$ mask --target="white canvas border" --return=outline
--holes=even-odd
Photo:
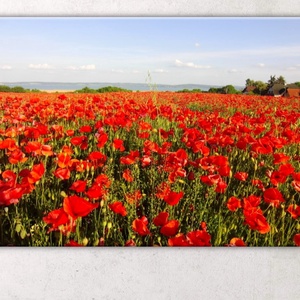
[[[299,249],[291,248],[264,248],[230,249],[226,248],[194,249],[141,248],[137,249],[105,248],[90,249],[26,248],[0,248],[0,299],[54,299],[59,297],[63,299],[240,299],[299,299],[300,260]],[[227,0],[203,1],[195,0],[174,2],[169,0],[160,1],[122,0],[109,1],[89,0],[82,1],[70,0],[18,1],[12,0],[8,1],[0,0],[0,16],[6,17],[11,16],[33,16],[123,16],[183,16],[187,17],[196,16],[218,17],[223,16],[260,16],[277,17],[281,16],[298,17],[300,12],[300,2],[296,0],[261,2],[263,1]]]
[[[275,0],[270,1],[250,0],[216,0],[212,1],[208,0],[186,0],[182,1],[160,0],[154,0],[150,1],[142,0],[126,0],[128,1],[116,0],[107,1],[101,0],[26,0],[28,1],[12,0],[8,1],[4,0],[0,0],[0,15],[3,16],[126,16],[204,16],[278,16],[299,16],[300,4],[298,0],[287,0],[283,1]]]

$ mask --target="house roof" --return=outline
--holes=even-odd
[[[296,89],[290,88],[288,88],[287,91],[288,96],[291,97],[299,97],[300,95],[300,88],[294,88]]]
[[[272,91],[274,95],[282,95],[285,91],[286,90],[285,85],[281,84],[274,84],[272,87]]]
[[[244,93],[248,93],[254,90],[255,90],[255,86],[246,86],[242,92]]]
[[[288,88],[291,89],[289,88],[294,89],[299,89],[300,87],[295,84],[288,84],[287,83],[286,88]]]

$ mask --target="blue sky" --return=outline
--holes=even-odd
[[[150,72],[152,84],[194,84],[225,85],[230,84],[243,86],[247,78],[267,82],[271,75],[283,75],[288,83],[300,80],[300,18],[0,18],[0,82],[37,81],[54,82],[120,82],[145,83]]]

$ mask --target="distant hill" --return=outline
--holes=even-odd
[[[153,84],[150,86],[145,83],[123,83],[101,82],[93,82],[89,83],[81,82],[76,83],[62,82],[8,82],[0,82],[0,85],[6,85],[10,87],[21,86],[26,89],[51,90],[77,90],[82,89],[86,87],[93,89],[97,89],[109,86],[119,87],[119,88],[136,91],[147,91],[151,90],[164,91],[176,91],[186,89],[192,90],[195,89],[199,89],[203,91],[208,91],[212,87],[218,88],[222,86],[214,85],[192,84],[169,85],[161,84]],[[243,89],[244,87],[239,86],[235,86],[236,89]]]

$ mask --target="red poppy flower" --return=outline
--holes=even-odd
[[[131,193],[127,193],[125,196],[126,200],[129,204],[134,204],[138,205],[140,200],[141,200],[143,196],[141,192],[139,191],[141,190],[136,190],[136,191]]]
[[[270,204],[277,208],[281,205],[279,204],[286,201],[285,200],[283,197],[283,196],[279,190],[275,188],[270,188],[265,190],[263,195],[264,199],[265,202]]]
[[[29,153],[35,152],[34,153],[35,155],[39,155],[41,152],[41,143],[36,141],[29,141],[25,147],[24,147],[26,152]]]
[[[106,143],[108,140],[108,136],[105,132],[101,132],[101,134],[99,134],[98,139],[97,147],[99,148],[103,148]]]
[[[150,165],[151,163],[151,157],[147,155],[144,155],[141,159],[141,163],[142,167],[145,167]]]
[[[225,192],[227,187],[227,183],[225,181],[221,180],[217,183],[215,190],[217,193],[223,193]]]
[[[9,170],[7,170],[2,173],[3,183],[1,180],[0,183],[0,187],[3,186],[10,187],[14,187],[16,183],[17,176],[16,175],[13,171]]]
[[[139,219],[135,219],[132,224],[132,229],[138,234],[142,236],[145,236],[151,234],[147,226],[148,225],[148,221],[146,217],[144,216]]]
[[[180,224],[178,220],[171,220],[161,227],[160,232],[162,234],[168,237],[175,236],[177,234],[179,227]]]
[[[161,184],[157,186],[157,191],[155,195],[156,197],[160,199],[164,199],[164,197],[167,197],[171,190],[171,189],[167,182],[162,182]]]
[[[258,179],[253,179],[252,181],[251,179],[251,184],[255,186],[264,191],[265,189],[262,181]]]
[[[297,219],[299,216],[300,218],[300,206],[291,204],[291,205],[288,206],[287,212],[289,212],[291,214],[292,218]]]
[[[99,203],[92,203],[87,201],[83,198],[76,196],[78,195],[75,195],[64,198],[63,204],[63,208],[66,213],[75,220],[79,217],[83,217],[86,216],[93,210],[99,206]]]
[[[69,169],[63,168],[57,168],[54,173],[55,176],[60,179],[65,180],[70,178],[71,174]]]
[[[127,214],[126,208],[125,207],[122,202],[118,201],[116,201],[108,205],[109,207],[114,213],[119,214],[122,216],[126,216]]]
[[[136,244],[132,239],[127,241],[126,240],[125,246],[128,247],[132,247],[136,246]]]
[[[218,183],[221,179],[222,180],[221,176],[219,174],[215,174],[213,175],[202,175],[200,178],[202,182],[209,186],[211,186]]]
[[[63,208],[59,208],[61,209],[56,209],[50,212],[49,212],[47,216],[43,217],[43,221],[48,224],[52,224],[52,226],[51,231],[56,229],[61,225],[67,224],[69,220],[68,215],[64,210]]]
[[[96,168],[97,167],[102,167],[105,163],[107,159],[106,155],[105,155],[102,153],[98,151],[93,151],[95,152],[91,152],[88,156],[88,160],[90,160]]]
[[[68,130],[66,130],[67,137],[68,135],[70,137],[74,135],[75,131],[70,129]]]
[[[64,245],[67,247],[82,247],[84,246],[73,240],[70,240],[69,242]]]
[[[73,182],[72,187],[71,185],[70,190],[73,190],[77,192],[77,193],[84,192],[87,184],[87,181],[80,180],[76,180],[78,181]]]
[[[164,226],[168,221],[169,213],[165,212],[162,212],[158,214],[153,220],[153,222],[155,226]]]
[[[180,247],[185,246],[190,246],[190,245],[187,239],[184,234],[180,233],[181,234],[178,234],[174,237],[168,239],[168,246],[173,246],[177,247],[176,246]]]
[[[127,182],[131,182],[135,179],[133,177],[130,169],[125,169],[122,175],[122,176]]]
[[[19,187],[17,187],[7,188],[6,186],[2,186],[1,188],[0,186],[0,206],[2,205],[7,206],[9,205],[18,203],[20,198],[23,196],[24,192],[23,188]]]
[[[253,208],[248,210],[244,209],[245,223],[246,224],[253,230],[257,230],[258,231],[262,234],[265,234],[269,232],[270,230],[270,226],[267,221],[265,217],[263,215],[261,210],[257,208],[253,207]]]
[[[72,155],[73,151],[71,147],[66,145],[64,145],[61,150],[61,152],[69,155]]]
[[[257,196],[253,195],[251,195],[243,199],[244,208],[246,209],[254,207],[258,207],[261,201],[261,198]]]
[[[242,207],[241,202],[238,198],[234,197],[230,197],[228,200],[227,205],[228,209],[233,212],[237,210],[237,209]]]
[[[123,164],[128,165],[133,164],[138,160],[139,156],[139,151],[130,151],[130,153],[126,156],[120,158],[120,163]]]
[[[45,168],[43,164],[44,163],[39,163],[41,164],[34,165],[32,169],[32,170],[29,175],[28,180],[30,183],[34,183],[40,180],[44,174],[45,172]]]
[[[122,152],[126,149],[125,148],[123,144],[123,140],[119,139],[114,139],[113,142],[113,147],[118,150]]]
[[[88,133],[92,132],[92,130],[91,126],[87,125],[80,127],[79,132],[84,133]]]
[[[17,147],[15,140],[11,139],[12,138],[8,138],[2,141],[0,141],[0,149],[9,149],[7,150],[12,151],[18,149],[18,145]]]
[[[276,186],[280,183],[285,183],[287,178],[288,177],[279,171],[273,171],[271,174],[270,179],[271,183],[275,186]]]
[[[236,238],[233,238],[231,239],[229,245],[227,246],[234,247],[245,247],[246,245],[244,241],[242,239],[238,238],[234,237]]]
[[[109,178],[106,174],[99,174],[95,179],[95,181],[93,181],[99,185],[103,186],[107,188],[110,186],[111,182]]]
[[[181,192],[178,192],[170,191],[163,199],[166,203],[172,206],[176,205],[180,201],[184,194],[181,190]]]
[[[299,247],[300,245],[300,234],[295,234],[293,240],[295,245]]]
[[[230,175],[230,171],[231,169],[229,165],[223,165],[218,168],[218,173],[222,176],[228,177]]]
[[[248,177],[248,173],[246,172],[237,172],[236,174],[235,172],[234,178],[235,178],[241,181],[246,181]]]
[[[286,162],[290,159],[290,156],[287,156],[283,153],[274,153],[273,155],[274,159],[273,164],[287,163]]]
[[[25,155],[20,149],[15,149],[17,150],[12,151],[10,154],[8,159],[11,164],[18,164],[18,163],[27,161],[28,158]]]
[[[291,164],[287,163],[285,164],[280,165],[279,169],[280,170],[278,171],[286,176],[288,176],[292,174],[292,172],[293,174],[295,170],[294,168]]]
[[[72,145],[76,146],[80,146],[87,138],[84,136],[78,136],[71,138],[70,141]]]
[[[53,156],[54,154],[52,150],[52,147],[49,145],[42,145],[41,147],[41,151],[42,155],[47,156]]]
[[[293,180],[291,183],[291,184],[296,191],[299,192],[300,192],[300,181]]]
[[[78,137],[74,137],[70,139],[71,144],[75,146],[78,146],[83,150],[87,149],[88,145],[87,141],[88,141],[87,137],[85,136],[76,136]]]
[[[66,153],[59,153],[57,156],[57,163],[60,168],[67,168],[69,165],[71,159],[70,155],[69,155]]]
[[[106,192],[103,187],[95,183],[89,188],[85,194],[87,195],[89,199],[97,199],[97,200],[101,198],[105,195]]]
[[[190,246],[211,246],[211,241],[210,243],[211,238],[210,234],[207,231],[201,230],[190,231],[186,236]]]

